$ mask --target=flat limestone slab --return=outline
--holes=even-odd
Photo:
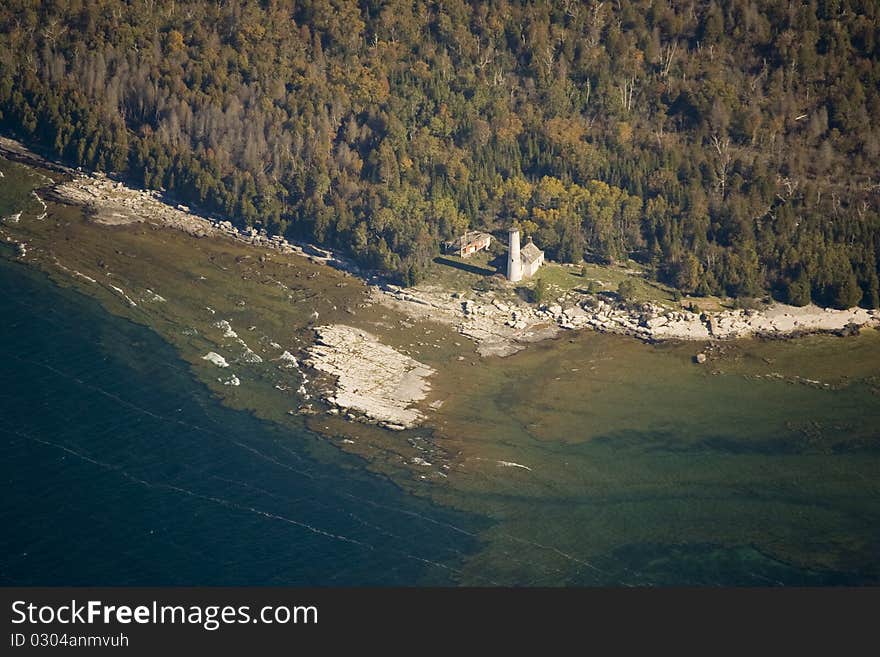
[[[335,390],[324,398],[330,403],[347,410],[356,411],[389,428],[400,429],[415,427],[423,419],[422,413],[411,405],[425,398],[430,387],[427,379],[436,372],[430,367],[380,342],[377,337],[365,331],[345,325],[329,325],[316,328],[317,342],[309,349],[305,365],[338,378]]]

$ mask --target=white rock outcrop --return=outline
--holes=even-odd
[[[325,401],[337,407],[362,414],[369,420],[391,429],[399,430],[416,426],[423,418],[421,411],[413,407],[414,403],[425,398],[429,389],[428,378],[436,372],[430,367],[382,343],[373,334],[345,325],[331,325],[316,328],[317,340],[307,351],[308,356],[303,364],[337,378],[335,389],[324,394]]]
[[[206,360],[219,367],[223,368],[227,368],[229,365],[224,357],[214,352],[209,352],[201,359]]]
[[[280,361],[282,367],[289,368],[298,368],[299,364],[295,356],[285,349],[284,351],[276,360]]]

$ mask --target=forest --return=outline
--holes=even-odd
[[[441,242],[471,228],[500,232],[516,223],[557,261],[642,262],[653,276],[690,295],[774,296],[793,304],[878,307],[880,250],[880,4],[875,0],[620,0],[616,1],[234,0],[5,0],[0,7],[0,130],[73,165],[114,174],[245,226],[254,226],[344,250],[362,264],[410,285],[424,278]]]

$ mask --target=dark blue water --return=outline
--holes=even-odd
[[[105,313],[94,301],[50,284],[43,275],[0,257],[0,478],[4,490],[0,514],[0,585],[396,585],[456,583],[457,565],[479,547],[473,533],[486,525],[483,520],[436,507],[401,491],[388,481],[365,472],[364,463],[338,453],[319,461],[308,453],[320,439],[304,430],[284,430],[223,406],[190,373],[168,344],[146,329]]]

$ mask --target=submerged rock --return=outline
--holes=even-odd
[[[247,363],[262,363],[263,359],[257,354],[242,340],[238,337],[237,341],[243,350],[240,360]]]
[[[225,368],[229,366],[225,358],[218,354],[214,352],[210,352],[201,358],[204,360],[206,360],[221,368]]]
[[[282,366],[295,368],[299,366],[299,364],[295,356],[292,355],[289,351],[285,350],[276,360],[281,361]]]
[[[214,324],[215,327],[222,330],[224,337],[231,338],[233,339],[238,338],[238,334],[233,330],[228,320],[220,320]]]

